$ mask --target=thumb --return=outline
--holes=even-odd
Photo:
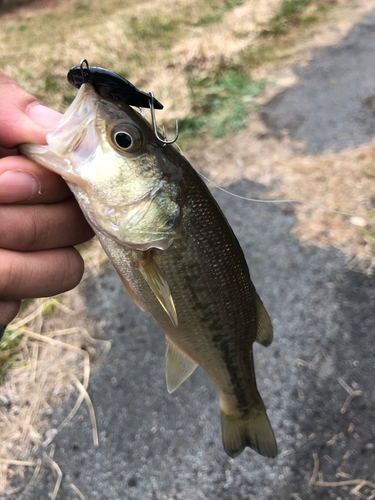
[[[46,144],[46,135],[51,131],[62,115],[55,111],[40,104],[38,100],[19,87],[15,81],[4,72],[0,71],[0,147],[7,148],[13,148],[22,143],[28,142],[40,144]]]

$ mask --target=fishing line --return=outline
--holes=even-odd
[[[243,200],[248,201],[264,203],[297,203],[306,204],[323,210],[328,212],[355,217],[357,217],[375,222],[375,218],[339,211],[331,209],[318,205],[314,203],[302,200],[294,199],[277,199],[269,200],[249,198],[244,196],[238,195],[225,189],[221,187],[205,176],[202,173],[198,172],[201,177],[221,191],[227,194]]]

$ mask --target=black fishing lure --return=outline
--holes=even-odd
[[[126,79],[115,73],[100,67],[90,67],[86,59],[82,59],[80,66],[73,66],[69,71],[67,76],[69,83],[78,89],[85,83],[89,83],[93,86],[96,93],[105,98],[119,100],[129,105],[141,108],[150,108],[151,113],[152,126],[157,143],[164,147],[169,144],[173,144],[178,138],[178,124],[176,120],[176,134],[173,140],[168,140],[163,126],[163,137],[160,137],[158,133],[155,115],[155,109],[163,109],[163,105],[156,100],[152,92],[147,93],[138,89]]]
[[[150,108],[150,94],[138,89],[126,79],[116,73],[100,67],[89,67],[87,61],[83,60],[79,66],[73,66],[69,71],[67,76],[69,83],[78,89],[85,83],[90,83],[98,94],[103,97],[112,99],[119,100],[129,105],[144,108]],[[153,104],[155,109],[163,109],[163,105],[153,97]]]

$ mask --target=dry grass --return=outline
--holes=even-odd
[[[325,442],[325,445],[337,449],[333,452],[334,458],[327,454],[321,451],[322,465],[318,453],[312,453],[313,463],[313,470],[311,476],[306,483],[308,493],[314,488],[316,496],[321,488],[329,489],[328,493],[330,497],[339,500],[348,500],[358,498],[366,500],[375,500],[375,474],[370,478],[371,480],[355,477],[347,461],[353,452],[350,446],[343,453],[343,440],[345,433],[341,425],[339,434],[332,434],[328,428],[325,434],[330,439]],[[343,378],[338,377],[337,382],[348,394],[340,411],[341,414],[346,413],[354,397],[359,396],[365,396],[361,390],[353,389]],[[305,368],[314,372],[318,372],[320,368],[319,364],[323,359],[327,359],[327,353],[323,350],[317,353],[311,361],[307,361],[302,359],[297,359],[297,366]],[[356,440],[355,424],[351,421],[347,430],[348,435],[353,435]],[[328,480],[324,479],[324,465],[328,465],[328,470],[325,474],[333,476],[333,480]],[[307,437],[312,442],[317,436],[314,432]],[[340,465],[333,473],[332,466],[340,462]],[[291,495],[297,500],[301,498],[297,493]],[[316,448],[322,450],[324,447],[321,442]],[[352,382],[353,387],[358,387],[358,384]]]
[[[84,400],[88,406],[93,433],[93,443],[98,447],[98,438],[95,419],[95,413],[87,391],[92,365],[97,365],[110,348],[109,341],[95,339],[92,335],[99,336],[103,325],[91,325],[87,323],[83,300],[79,288],[55,298],[39,299],[29,304],[7,329],[5,339],[0,345],[3,356],[8,354],[5,343],[12,343],[15,338],[22,338],[13,355],[13,368],[7,372],[0,394],[0,490],[8,498],[27,498],[27,492],[46,469],[57,472],[57,481],[52,498],[56,498],[61,480],[61,472],[53,459],[53,439],[72,419]],[[57,425],[51,428],[51,418],[54,407],[74,393],[78,393],[76,402],[71,412]],[[103,259],[103,253],[98,245],[91,245],[86,251],[88,267],[84,279],[96,272]],[[24,476],[30,466],[34,468],[34,473],[25,491],[12,491],[9,485],[14,476]],[[44,450],[43,459],[37,459],[40,455],[40,449]]]
[[[364,500],[375,500],[375,483],[362,479],[351,479],[340,481],[324,481],[323,473],[319,471],[319,460],[318,456],[315,452],[313,455],[314,464],[313,473],[310,479],[308,486],[309,489],[315,486],[327,488],[341,488],[345,495],[347,492],[354,497],[363,499]],[[355,487],[348,491],[348,488],[353,486]]]
[[[336,210],[367,217],[375,217],[375,186],[374,177],[375,143],[373,142],[354,149],[348,149],[336,154],[330,153],[317,157],[297,155],[288,162],[284,162],[278,168],[285,176],[281,193],[284,198],[297,197]],[[294,234],[298,236],[300,240],[306,243],[312,242],[320,246],[331,245],[343,250],[352,259],[351,266],[359,265],[371,274],[375,272],[375,222],[355,217],[329,213],[318,209],[312,209],[307,205],[298,204],[295,208],[300,222],[294,229]]]

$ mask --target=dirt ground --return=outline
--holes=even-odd
[[[375,498],[375,407],[374,374],[375,365],[374,328],[375,280],[368,266],[349,265],[348,255],[367,251],[354,219],[299,208],[290,204],[276,205],[248,202],[214,191],[242,246],[255,284],[272,318],[276,339],[268,349],[256,348],[257,379],[278,441],[280,455],[274,460],[264,459],[248,449],[237,459],[229,459],[222,450],[217,391],[203,371],[198,369],[172,396],[166,392],[164,372],[164,334],[148,315],[139,311],[127,296],[110,265],[100,269],[98,276],[89,276],[79,289],[80,325],[96,324],[95,335],[112,342],[112,349],[91,375],[88,392],[96,412],[100,447],[94,447],[89,411],[84,402],[73,420],[43,449],[53,457],[63,474],[61,498],[182,500],[194,499],[295,500]],[[261,100],[259,112],[250,116],[248,127],[235,135],[212,142],[192,158],[192,163],[209,177],[241,196],[260,198],[277,196],[312,200],[303,175],[313,165],[325,191],[331,189],[326,169],[354,169],[357,159],[366,160],[373,169],[375,118],[372,102],[375,97],[375,12],[365,3],[349,2],[347,13],[297,49],[290,67],[268,67],[261,71],[274,77],[275,87]],[[351,190],[361,191],[361,182],[372,183],[371,176],[348,185],[343,174],[341,195],[346,204],[332,194],[330,208],[347,207],[347,211],[360,213],[361,206],[349,204]],[[48,469],[24,497],[33,500],[50,498],[56,480]],[[77,400],[71,399],[48,413],[49,426],[57,429]],[[35,468],[25,468],[23,478],[15,477],[5,499],[14,500],[31,478]],[[369,195],[362,202],[365,210],[375,201]],[[296,175],[295,165],[300,165],[300,176]]]

